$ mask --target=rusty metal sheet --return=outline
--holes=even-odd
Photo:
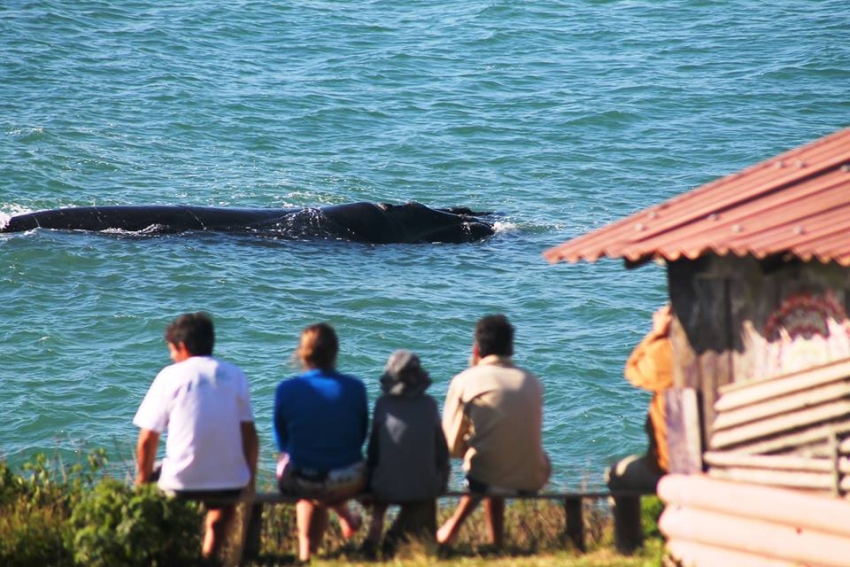
[[[786,254],[806,261],[835,262],[846,266],[850,265],[850,127],[798,148],[702,186],[545,251],[543,255],[550,262],[595,261],[602,257],[619,258],[635,263],[656,259],[671,261],[684,257],[692,259],[707,254],[765,257],[777,254]]]

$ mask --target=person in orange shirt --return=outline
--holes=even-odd
[[[649,440],[648,452],[643,455],[632,455],[619,461],[606,472],[606,481],[610,490],[623,489],[646,489],[655,490],[658,480],[669,471],[669,454],[667,440],[666,410],[663,392],[672,386],[672,349],[669,333],[671,318],[671,309],[669,304],[656,311],[653,316],[653,328],[636,347],[627,360],[624,372],[626,378],[632,385],[653,392],[646,421],[646,429]]]

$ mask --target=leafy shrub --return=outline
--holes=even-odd
[[[35,565],[49,565],[53,567],[63,567],[72,565],[72,560],[63,543],[67,527],[66,522],[67,516],[65,506],[61,503],[51,502],[33,498],[34,492],[32,480],[14,474],[5,462],[0,462],[0,565],[7,567],[29,567]]]
[[[16,500],[20,492],[18,478],[4,461],[0,461],[0,506],[6,506]]]
[[[658,527],[658,521],[664,509],[664,503],[656,496],[646,496],[641,499],[641,515],[643,531],[647,538],[661,538],[662,535]]]
[[[0,510],[0,563],[5,567],[28,567],[39,565],[61,567],[72,565],[71,554],[65,549],[63,541],[66,529],[66,520],[62,511],[50,506],[33,506],[22,498],[13,502],[6,502]]]
[[[201,516],[195,503],[167,497],[153,485],[132,488],[119,481],[107,479],[82,495],[70,518],[70,544],[76,564],[88,567],[164,567],[200,564],[201,532]]]

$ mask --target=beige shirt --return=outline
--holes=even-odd
[[[491,355],[482,359],[477,364],[454,377],[449,387],[443,411],[443,428],[451,456],[464,459],[463,468],[467,475],[492,487],[520,490],[539,490],[548,480],[550,472],[549,460],[542,447],[542,421],[543,389],[538,379],[531,373],[513,365],[510,358]]]

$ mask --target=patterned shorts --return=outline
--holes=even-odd
[[[348,499],[358,494],[365,488],[367,477],[367,469],[365,461],[359,461],[351,465],[329,471],[321,471],[298,468],[294,466],[286,453],[281,453],[277,463],[276,474],[279,489],[281,493],[307,499],[317,500],[331,503]]]

